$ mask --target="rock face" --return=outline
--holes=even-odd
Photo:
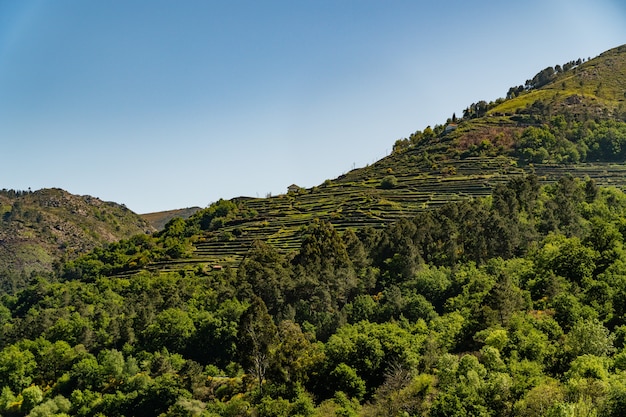
[[[34,271],[51,271],[54,263],[64,259],[70,259],[97,246],[129,237],[133,235],[153,232],[154,228],[145,220],[121,204],[106,202],[91,196],[77,196],[60,189],[44,189],[33,192],[29,191],[0,190],[0,274],[29,274]]]

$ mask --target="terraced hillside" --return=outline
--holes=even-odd
[[[255,240],[266,242],[286,254],[295,253],[300,247],[304,228],[315,219],[327,220],[338,230],[384,227],[403,218],[414,217],[418,212],[439,207],[450,202],[488,196],[494,187],[522,175],[535,174],[541,183],[553,182],[566,175],[593,179],[599,185],[626,188],[626,45],[606,52],[586,63],[581,60],[546,68],[521,86],[510,88],[506,98],[470,104],[460,119],[454,115],[444,123],[423,129],[395,142],[392,153],[374,164],[354,170],[317,186],[267,198],[238,197],[224,206],[190,211],[186,220],[171,218],[174,212],[153,213],[150,218],[165,229],[157,235],[160,252],[145,248],[146,256],[136,253],[138,245],[131,245],[122,255],[115,273],[128,273],[145,267],[158,270],[181,271],[190,268],[209,271],[226,267],[237,268]]]
[[[390,189],[381,188],[381,178],[363,176],[363,170],[357,170],[337,179],[312,188],[268,198],[240,198],[233,200],[238,204],[256,213],[255,217],[230,223],[214,231],[204,233],[196,238],[192,257],[154,264],[152,268],[176,270],[199,266],[208,270],[217,267],[237,267],[255,240],[267,242],[285,253],[295,252],[300,246],[303,228],[315,218],[330,221],[338,231],[368,227],[381,228],[404,217],[413,217],[417,212],[440,206],[451,201],[488,196],[495,185],[506,182],[515,176],[535,173],[542,183],[553,182],[565,175],[594,179],[598,185],[613,186],[626,189],[626,165],[613,163],[593,163],[570,166],[545,164],[541,165],[518,167],[506,158],[475,157],[449,162],[446,166],[457,171],[452,175],[442,175],[437,171],[425,171],[415,170],[415,174],[405,173],[396,175],[397,185]],[[393,165],[400,160],[392,156],[379,164]]]
[[[393,153],[374,164],[353,171],[315,187],[268,198],[238,198],[232,201],[256,215],[227,222],[217,229],[196,236],[192,257],[151,265],[155,268],[178,270],[190,267],[237,267],[254,240],[262,240],[287,253],[299,249],[303,227],[316,218],[328,220],[340,231],[365,227],[381,228],[401,218],[414,216],[416,212],[437,207],[451,201],[488,196],[495,185],[506,182],[516,175],[536,174],[541,182],[552,182],[565,175],[594,179],[598,185],[626,188],[626,52],[626,45],[606,52],[592,60],[544,69],[524,86],[514,88],[506,99],[472,104],[460,119],[452,119],[441,125],[415,132],[405,139],[396,142]]]

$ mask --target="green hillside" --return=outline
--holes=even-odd
[[[392,154],[369,166],[353,170],[344,175],[315,187],[268,198],[240,198],[232,200],[244,211],[255,214],[244,218],[234,217],[217,228],[200,233],[194,238],[194,252],[185,259],[155,263],[151,267],[176,270],[199,266],[210,268],[214,265],[237,267],[255,240],[267,242],[285,254],[298,249],[302,236],[302,227],[317,218],[329,221],[340,231],[365,227],[379,228],[403,218],[410,218],[421,211],[438,207],[448,202],[488,196],[495,185],[506,183],[512,178],[534,173],[543,184],[553,182],[565,175],[592,179],[599,185],[626,188],[626,46],[620,46],[586,62],[574,62],[542,71],[506,99],[475,103],[468,107],[463,117],[413,133],[407,138],[396,141]]]
[[[146,233],[154,230],[148,223],[123,206],[88,196],[77,196],[59,189],[44,189],[33,191],[0,190],[0,263],[3,289],[9,289],[17,282],[23,282],[33,271],[50,272],[62,259],[72,259],[91,250],[96,247],[141,233]]]

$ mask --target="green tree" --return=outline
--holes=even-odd
[[[153,323],[146,328],[143,337],[147,346],[152,350],[159,350],[164,347],[175,352],[183,352],[196,330],[194,323],[187,312],[177,308],[169,308],[157,314]]]
[[[570,365],[570,369],[566,374],[567,379],[586,378],[592,378],[602,380],[607,380],[609,376],[609,359],[587,354],[583,354],[575,358]]]
[[[99,387],[101,380],[101,376],[100,367],[96,359],[93,355],[89,355],[73,365],[69,375],[75,382],[79,389],[86,389],[95,390]]]
[[[558,349],[550,339],[549,335],[543,330],[541,321],[533,318],[525,314],[516,314],[510,319],[509,328],[510,348],[515,350],[519,359],[525,359],[540,364],[548,363]]]
[[[585,280],[591,278],[596,268],[595,262],[598,257],[597,252],[583,245],[578,237],[567,238],[561,235],[552,235],[546,241],[544,245],[538,253],[536,258],[536,262],[539,268],[552,271],[556,274],[563,277],[572,282],[580,284]]]
[[[552,133],[547,129],[532,126],[525,129],[517,145],[517,151],[520,156],[528,162],[541,163],[548,159],[550,155],[550,152],[554,147],[556,143],[556,139]]]
[[[562,385],[557,381],[553,379],[548,379],[525,393],[524,397],[516,402],[514,408],[515,414],[521,417],[548,416],[554,415],[549,412],[555,409],[558,404],[564,401],[565,397],[565,391]]]
[[[101,378],[107,387],[113,387],[122,384],[125,370],[125,360],[123,354],[114,349],[112,350],[103,350],[98,355],[99,370]]]
[[[291,321],[283,321],[279,323],[277,330],[277,343],[271,348],[270,353],[268,375],[274,382],[289,384],[290,386],[307,385],[310,379],[319,378],[320,374],[320,368],[324,359],[324,354],[322,345],[311,341],[313,335],[303,333],[299,325]]]
[[[240,211],[238,205],[232,201],[221,199],[213,203],[207,208],[199,211],[189,218],[188,221],[189,227],[196,228],[203,230],[213,230],[217,229],[227,222],[235,218]]]
[[[347,229],[342,235],[341,237],[344,244],[349,257],[352,263],[359,268],[362,268],[368,266],[369,262],[364,244],[361,241],[353,229]]]
[[[37,417],[60,416],[69,415],[70,410],[72,405],[70,401],[66,398],[61,395],[55,397],[47,400],[33,407],[28,416],[33,417]]]
[[[344,363],[340,363],[332,370],[329,376],[331,379],[333,385],[337,391],[343,392],[349,396],[356,399],[361,400],[365,394],[366,390],[366,385],[362,378],[359,377],[355,369]]]
[[[245,298],[249,298],[254,294],[260,297],[268,308],[269,313],[276,316],[284,306],[285,302],[285,292],[290,283],[289,268],[287,263],[283,256],[272,246],[260,241],[255,241],[237,270],[238,278]]]
[[[392,189],[397,187],[398,185],[398,181],[396,177],[392,175],[387,175],[389,176],[386,176],[382,179],[380,184],[380,188],[385,189]]]
[[[350,266],[350,258],[347,252],[346,247],[339,234],[330,222],[320,221],[316,219],[306,228],[304,237],[299,251],[294,260],[294,264],[302,266],[314,272],[318,272],[330,267],[334,269],[344,268]]]
[[[37,368],[41,376],[42,383],[52,384],[65,372],[69,370],[78,356],[77,352],[66,341],[57,341],[53,343],[46,343],[43,348],[39,352],[39,359]]]
[[[335,329],[340,317],[336,315],[357,291],[359,283],[345,246],[339,234],[329,222],[315,220],[306,228],[304,237],[299,251],[294,258],[292,262],[294,270],[293,277],[293,282],[289,292],[288,303],[294,306],[296,320],[302,323],[307,321],[317,327],[316,336],[321,340],[326,339]]]
[[[11,345],[0,351],[0,385],[8,387],[15,392],[19,392],[32,383],[32,376],[37,366],[34,356],[30,351],[21,349],[16,345]]]
[[[359,377],[365,381],[369,396],[383,382],[386,372],[390,370],[393,364],[404,369],[416,369],[419,362],[419,352],[426,339],[426,329],[417,327],[412,332],[396,323],[387,323],[381,324],[365,322],[361,322],[354,325],[346,325],[341,327],[328,341],[325,346],[327,365],[330,370],[343,363],[354,369]]]
[[[521,310],[526,310],[530,304],[527,296],[516,284],[508,273],[500,273],[495,284],[484,300],[485,306],[484,305],[485,317],[488,321],[495,320],[503,326],[507,325],[509,320],[514,313]]]
[[[213,312],[209,311],[203,311],[198,313],[194,318],[195,325],[197,329],[194,336],[189,343],[186,351],[190,358],[202,364],[212,364],[223,368],[232,362],[237,360],[237,344],[241,318],[249,305],[240,302],[236,299],[227,299],[221,303],[218,310]]]
[[[597,275],[603,272],[615,261],[623,257],[623,237],[616,225],[605,220],[596,217],[591,220],[591,228],[587,235],[583,240],[584,244],[596,251],[598,255],[595,260],[596,268],[593,275]]]
[[[20,410],[23,413],[27,413],[31,411],[35,406],[43,401],[43,391],[37,385],[33,385],[24,389],[21,394],[22,398],[23,398]]]
[[[614,337],[605,326],[596,319],[589,320],[578,320],[567,334],[565,344],[566,351],[574,358],[583,355],[591,355],[603,357],[608,355],[614,351],[613,341]]]
[[[251,299],[251,304],[242,316],[238,338],[239,340],[238,347],[241,358],[241,363],[250,369],[250,373],[255,376],[261,395],[263,392],[263,384],[265,380],[270,358],[270,351],[277,341],[277,329],[262,299],[256,296]]]
[[[430,301],[437,311],[441,313],[450,290],[452,283],[449,269],[441,267],[439,268],[423,265],[415,274],[413,279],[407,284],[416,290],[428,300]]]

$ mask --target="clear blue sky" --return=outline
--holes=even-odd
[[[166,1],[156,0],[0,0],[0,188],[29,189],[56,187],[124,204],[139,213],[194,206],[206,206],[217,199],[283,193],[288,185],[313,186],[384,157],[396,141],[430,125],[440,124],[475,101],[503,98],[510,86],[522,84],[543,68],[576,59],[592,57],[626,42],[626,3],[622,0],[433,1],[365,0],[197,0]]]

